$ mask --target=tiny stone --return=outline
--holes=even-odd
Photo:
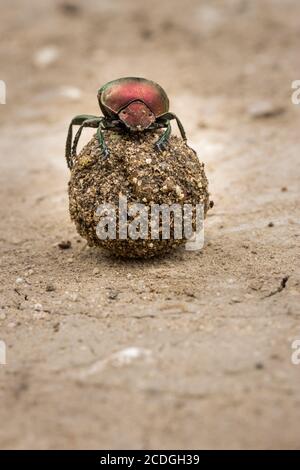
[[[114,290],[111,290],[107,295],[110,300],[116,300],[119,294],[119,292]]]
[[[274,227],[274,223],[273,222],[269,222],[268,225],[268,227]]]
[[[96,266],[93,270],[93,275],[96,275],[100,273],[100,269],[97,267]]]
[[[69,99],[73,101],[79,100],[81,96],[81,92],[80,89],[77,88],[72,86],[65,86],[60,89],[60,94],[64,97]]]
[[[63,250],[68,249],[72,248],[71,247],[71,241],[67,240],[68,241],[60,241],[62,242],[58,243],[58,247]]]
[[[34,306],[34,310],[37,311],[41,311],[42,309],[42,305],[40,303],[36,303]]]
[[[9,328],[13,328],[16,327],[16,323],[15,322],[12,322],[8,323],[7,327]]]
[[[5,320],[6,319],[6,315],[3,311],[3,313],[0,313],[0,320]]]
[[[73,293],[69,294],[69,299],[74,302],[78,302],[77,301],[79,297],[79,294],[75,292],[76,293]]]
[[[267,118],[271,117],[276,116],[283,113],[284,112],[284,108],[273,103],[268,101],[258,101],[254,103],[252,103],[250,107],[249,105],[248,111],[252,118]]]
[[[34,270],[33,269],[29,269],[26,274],[26,276],[29,276],[33,274],[34,272]]]
[[[241,303],[242,301],[240,298],[236,297],[232,297],[231,302],[234,303]]]
[[[22,284],[24,281],[24,279],[20,277],[16,278],[16,279],[15,283],[18,284]]]
[[[55,287],[51,284],[49,284],[47,285],[45,290],[47,291],[45,292],[51,292],[55,291]]]
[[[258,362],[255,364],[255,368],[258,370],[260,370],[264,369],[264,364],[260,362]]]
[[[78,15],[80,12],[80,6],[74,3],[70,2],[64,2],[60,4],[59,7],[62,12],[67,15]]]
[[[35,65],[41,68],[47,67],[48,66],[55,62],[58,58],[60,54],[58,48],[55,46],[50,46],[44,47],[38,50],[34,56],[34,61]]]

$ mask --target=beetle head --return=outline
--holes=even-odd
[[[141,101],[137,100],[130,103],[124,108],[119,112],[119,117],[124,124],[132,131],[142,131],[148,128],[156,119],[154,113]]]

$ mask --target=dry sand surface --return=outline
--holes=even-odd
[[[291,82],[300,78],[299,33],[300,2],[296,0],[159,1],[143,2],[131,0],[69,2],[28,0],[1,1],[0,79],[7,83],[7,105],[0,105],[1,283],[0,337],[7,345],[7,366],[0,366],[0,447],[5,449],[34,448],[300,448],[300,366],[291,365],[292,341],[300,337],[299,194],[300,107],[291,104]],[[202,252],[188,252],[182,249],[167,257],[145,261],[118,260],[90,247],[78,236],[68,214],[67,185],[69,174],[64,157],[65,136],[70,119],[80,113],[98,114],[96,89],[109,80],[127,75],[149,77],[162,85],[169,95],[172,110],[178,114],[185,125],[190,143],[204,162],[215,207],[209,213],[205,228],[205,246]],[[72,247],[63,250],[57,244],[69,240]],[[85,143],[92,131],[85,131]]]

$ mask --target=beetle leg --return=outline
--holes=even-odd
[[[169,138],[171,133],[171,128],[170,121],[167,121],[165,125],[166,125],[166,129],[165,131],[160,137],[155,144],[155,149],[159,151],[161,151],[165,150],[168,143]]]
[[[102,120],[101,120],[98,125],[97,132],[98,133],[96,133],[99,144],[103,158],[104,159],[106,159],[109,155],[109,151],[106,145],[101,127],[102,127]],[[105,125],[103,127],[105,130]]]
[[[179,128],[182,139],[185,141],[187,140],[186,134],[183,126],[181,122],[177,116],[174,113],[168,112],[162,116],[164,118],[170,120],[175,119],[177,123],[178,127]]]
[[[165,128],[167,124],[166,120],[164,123],[163,121],[161,122],[157,121],[155,122],[148,127],[147,130],[154,130],[164,128]]]
[[[118,129],[122,126],[122,122],[121,121],[116,119],[115,120],[111,120],[105,119],[102,122],[102,129],[105,130],[114,129]]]
[[[79,115],[75,117],[74,117],[71,122],[69,126],[66,142],[65,156],[66,156],[67,163],[69,168],[71,168],[72,164],[71,157],[72,139],[73,129],[73,125],[81,125],[85,120],[98,118],[97,116],[89,115]]]
[[[72,161],[71,167],[72,167],[73,161],[76,157],[77,145],[81,135],[82,131],[84,127],[94,127],[94,128],[98,127],[99,123],[103,118],[99,117],[101,118],[88,119],[83,122],[80,126],[76,134],[74,139],[71,153]]]

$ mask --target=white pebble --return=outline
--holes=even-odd
[[[61,96],[65,97],[71,100],[75,101],[81,98],[81,90],[78,88],[71,86],[65,86],[60,89],[60,92]]]
[[[54,46],[48,46],[43,48],[42,48],[37,51],[34,56],[34,62],[37,66],[42,68],[50,65],[55,62],[58,58],[60,54],[58,48]]]
[[[36,303],[34,306],[34,310],[37,311],[41,311],[42,309],[42,305],[40,303]]]
[[[248,112],[252,118],[257,118],[273,116],[277,115],[283,112],[283,108],[271,102],[267,101],[259,101],[252,103],[248,108]]]
[[[135,347],[129,347],[120,351],[114,355],[114,359],[116,359],[119,365],[128,364],[129,364],[136,359],[141,358],[147,358],[151,356],[151,351],[143,348]]]
[[[69,296],[68,296],[71,301],[76,302],[77,302],[78,298],[79,298],[79,294],[75,292],[74,293],[70,293]]]

